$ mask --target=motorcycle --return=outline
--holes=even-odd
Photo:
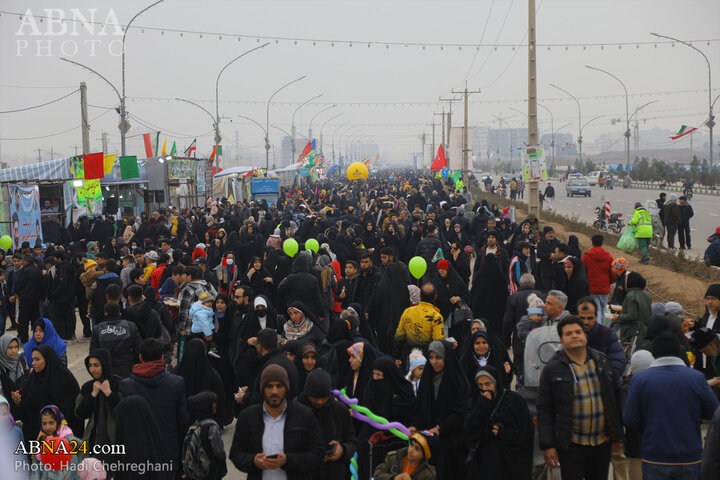
[[[683,194],[689,202],[692,198],[693,196],[693,189],[691,188],[686,188],[683,190]]]
[[[604,207],[595,207],[596,219],[593,224],[593,227],[597,229],[612,232],[618,235],[621,234],[625,226],[622,213],[611,213],[609,220],[605,216]]]

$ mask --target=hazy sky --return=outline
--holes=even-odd
[[[317,44],[280,40],[239,60],[226,70],[220,82],[220,100],[265,102],[276,88],[304,74],[308,77],[278,94],[270,111],[270,123],[288,131],[296,104],[322,92],[320,102],[341,104],[317,117],[314,130],[336,113],[344,113],[324,128],[326,146],[335,127],[349,120],[395,162],[408,159],[411,152],[420,150],[419,134],[431,132],[432,113],[442,110],[442,104],[410,104],[414,102],[433,102],[465,84],[483,93],[471,97],[470,114],[470,124],[493,122],[493,115],[507,116],[510,127],[525,127],[525,118],[508,107],[524,110],[527,93],[527,49],[434,47],[372,45],[369,49],[366,42],[497,44],[526,43],[528,3],[522,0],[429,1],[278,1],[167,0],[141,16],[134,25],[138,26],[232,34],[336,40],[355,43]],[[604,132],[621,138],[625,125],[611,126],[610,117],[624,117],[624,98],[596,99],[591,97],[622,94],[622,88],[613,78],[584,68],[588,64],[608,70],[624,80],[631,94],[694,90],[698,93],[630,97],[630,108],[658,99],[642,112],[648,126],[675,130],[682,124],[700,126],[707,116],[707,66],[699,54],[684,45],[635,45],[622,47],[541,47],[538,51],[538,96],[555,115],[555,127],[572,122],[565,132],[576,133],[577,107],[571,100],[550,100],[565,96],[548,85],[555,83],[581,98],[583,121],[606,114],[584,131],[585,147],[591,153],[593,140]],[[92,150],[99,150],[102,131],[110,133],[110,151],[119,150],[118,115],[101,107],[117,106],[118,98],[107,84],[87,71],[60,60],[63,55],[96,69],[121,88],[121,65],[117,32],[96,26],[93,35],[77,25],[77,34],[48,35],[48,28],[69,28],[71,24],[48,26],[47,21],[34,25],[6,12],[30,12],[39,15],[72,16],[72,8],[88,18],[95,7],[95,20],[116,19],[123,24],[151,1],[28,1],[0,0],[0,112],[44,103],[71,92],[82,81],[87,82],[90,107]],[[254,38],[238,38],[132,29],[128,32],[126,82],[132,136],[159,128],[182,149],[196,136],[201,153],[211,150],[211,119],[195,107],[172,100],[177,97],[208,101],[201,104],[214,113],[214,84],[218,72],[230,59],[259,44]],[[537,44],[591,44],[621,42],[653,42],[652,31],[690,40],[716,40],[695,44],[705,51],[720,78],[720,2],[714,0],[537,0]],[[49,106],[20,113],[0,114],[0,134],[3,159],[37,158],[37,147],[46,160],[52,147],[56,157],[72,154],[81,143],[80,129],[42,139],[10,140],[52,134],[80,126],[79,93]],[[247,115],[265,124],[265,106],[260,104],[220,103],[221,127],[226,141],[242,145],[262,147],[263,131],[236,115]],[[297,112],[297,129],[307,131],[309,119],[324,106],[312,103]],[[138,136],[128,141],[130,153],[143,155]],[[343,103],[401,102],[407,105],[343,105]],[[549,118],[540,110],[540,129],[549,131]],[[271,139],[278,147],[283,133],[272,128]],[[456,103],[454,125],[461,125],[461,110]],[[716,80],[713,98],[720,92],[720,80]],[[501,100],[516,100],[520,102],[490,103]],[[164,100],[137,99],[148,96]]]

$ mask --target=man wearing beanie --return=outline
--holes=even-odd
[[[712,417],[719,404],[717,399],[702,374],[687,367],[678,357],[681,347],[677,337],[668,332],[663,332],[652,342],[651,353],[655,359],[649,368],[632,376],[623,414],[626,427],[642,431],[642,470],[644,478],[700,478],[702,450],[701,421]]]
[[[563,480],[607,480],[612,451],[621,450],[624,433],[621,415],[620,399],[621,395],[620,382],[609,359],[599,352],[587,347],[587,339],[583,323],[578,317],[568,316],[556,324],[562,348],[558,350],[545,366],[541,373],[537,404],[538,431],[539,447],[543,450],[546,464],[551,468],[560,467]]]
[[[316,478],[329,479],[341,479],[345,478],[349,468],[350,460],[356,452],[358,445],[352,419],[346,406],[334,399],[331,393],[331,377],[325,370],[318,368],[309,373],[306,379],[304,390],[294,401],[310,408],[320,425],[325,453],[323,465],[316,473]]]
[[[247,474],[247,480],[292,480],[309,479],[322,465],[324,447],[320,426],[309,408],[297,402],[288,402],[290,383],[287,372],[279,364],[267,365],[261,374],[260,383],[263,400],[261,404],[252,405],[241,412],[238,418],[229,457],[237,469]]]
[[[635,237],[638,241],[642,254],[641,264],[649,264],[649,254],[648,250],[650,242],[653,236],[652,219],[650,213],[644,208],[640,202],[636,201],[632,219],[627,223],[630,225],[635,227]],[[667,214],[666,212],[665,217],[666,224],[668,221]]]

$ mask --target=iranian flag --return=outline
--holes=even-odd
[[[158,145],[160,132],[147,133],[143,134],[144,145],[146,152],[146,158],[151,158],[157,156]]]
[[[192,154],[196,152],[196,140],[195,138],[187,149],[185,149],[184,153],[186,157],[190,157]]]
[[[693,127],[689,127],[685,125],[682,125],[680,129],[675,135],[670,137],[673,141],[674,140],[678,139],[695,131],[698,128]]]

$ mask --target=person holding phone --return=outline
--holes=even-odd
[[[288,402],[287,398],[290,388],[290,383],[287,371],[281,365],[271,364],[263,369],[260,379],[260,387],[263,397],[263,402],[246,408],[240,413],[234,435],[229,457],[237,469],[247,474],[247,480],[288,479],[307,479],[322,466],[326,449],[319,423],[309,408],[297,402]]]

